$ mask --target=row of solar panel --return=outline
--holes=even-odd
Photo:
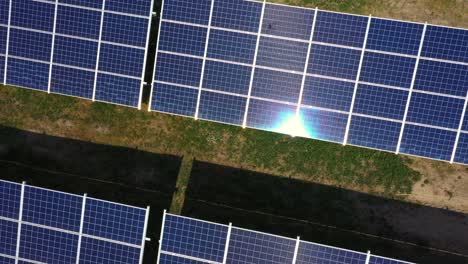
[[[367,49],[417,56],[424,26],[423,24],[396,21],[377,18],[372,18],[366,45]],[[320,10],[317,14],[313,37],[314,41],[358,48],[363,46],[369,17],[329,12]],[[296,39],[308,42],[311,34],[315,10],[270,4],[266,3],[264,12],[261,33],[276,36]],[[227,29],[257,34],[260,23],[260,19],[262,11],[262,3],[250,1],[232,1],[218,0],[213,2],[213,10],[211,26]],[[468,62],[468,50],[464,44],[468,38],[468,32],[465,30],[435,26],[428,26],[421,56],[454,61]],[[200,1],[172,0],[165,3],[164,19],[208,26],[210,20],[211,0]],[[251,41],[249,35],[241,35],[245,42]],[[250,53],[255,49],[248,48]],[[202,32],[205,29],[197,29]]]
[[[140,107],[140,102],[148,33],[150,7],[145,10],[145,17],[137,17],[120,13],[112,13],[76,6],[77,4],[86,6],[87,1],[69,1],[59,2],[56,11],[54,2],[25,0],[11,1],[10,30],[8,26],[8,13],[9,1],[2,0],[2,12],[0,19],[0,54],[1,75],[7,84],[51,92],[135,107]],[[124,11],[127,7],[129,13],[152,3],[148,1],[136,1],[134,5],[127,1],[109,1],[109,11]],[[8,41],[8,59],[6,57]],[[100,71],[96,76],[95,70]]]
[[[216,263],[235,263],[239,264],[262,263],[270,263],[274,264],[293,263],[303,264],[310,263],[365,264],[368,254],[331,247],[299,240],[295,262],[293,262],[298,240],[237,228],[169,214],[165,214],[162,232],[161,249],[158,264],[166,264],[185,263],[189,264]],[[409,263],[371,255],[368,264],[388,264]],[[227,248],[227,254],[224,253]]]
[[[24,186],[23,205],[21,201],[22,185],[0,180],[0,232],[2,239],[0,243],[0,254],[14,259],[16,255],[19,224],[18,223],[21,213],[21,233],[19,237],[19,258],[26,260],[48,263],[76,263],[78,247],[80,249],[80,263],[139,263],[142,243],[146,232],[144,228],[148,210],[103,201],[84,197],[28,186]],[[83,206],[85,201],[83,222],[81,222]],[[82,233],[82,239],[79,247],[79,238]]]

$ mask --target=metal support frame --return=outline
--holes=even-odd
[[[300,91],[296,110],[296,119],[300,118],[299,117],[301,104],[302,104],[302,99],[308,70],[308,66],[310,61],[310,56],[314,34],[317,17],[318,12],[318,8],[316,7],[315,9],[313,21],[312,25],[311,30],[307,53],[305,63],[303,75]],[[292,136],[294,137],[296,131],[292,131]]]
[[[224,251],[223,262],[221,263],[225,264],[227,263],[227,259],[229,246],[231,233],[232,227],[232,223],[229,223],[227,235],[226,240],[225,249]]]
[[[104,18],[105,10],[106,0],[103,0],[103,2],[101,12],[101,16],[100,27],[98,44],[97,53],[96,65],[95,70],[95,74],[93,88],[92,100],[93,102],[95,101],[96,91],[97,82],[98,74],[100,59],[100,52],[102,40],[102,34]]]
[[[360,60],[357,74],[352,98],[351,105],[348,118],[345,134],[343,141],[343,145],[345,146],[347,144],[348,138],[354,107],[355,100],[357,93],[357,91],[359,84],[360,77],[363,61],[365,55],[367,43],[372,17],[373,16],[369,15],[368,20],[365,36],[365,37],[362,48]]]
[[[22,182],[21,188],[20,205],[19,212],[18,225],[17,238],[16,251],[15,260],[15,264],[18,264],[19,262],[20,241],[21,236],[22,220],[23,212],[24,198],[24,194],[25,190],[26,182]]]
[[[365,264],[369,264],[371,255],[370,251],[367,251],[366,261]]]
[[[151,87],[150,95],[148,105],[148,111],[151,111],[152,100],[154,91],[155,81],[156,71],[157,61],[158,57],[160,40],[161,34],[161,30],[163,19],[164,4],[165,2],[166,1],[162,0],[162,2],[159,20],[158,36],[157,40],[155,57],[153,71],[153,73],[151,81],[152,84]]]
[[[48,84],[48,89],[47,91],[50,95],[51,89],[52,72],[53,66],[54,50],[55,44],[56,28],[56,24],[58,8],[58,0],[55,0],[55,4],[54,2],[55,7],[54,16],[54,20],[52,36],[51,50],[50,61],[49,69]]]
[[[293,257],[292,264],[295,264],[297,260],[298,251],[300,244],[300,237],[298,236],[296,240],[295,248]]]
[[[409,91],[407,100],[402,124],[396,149],[395,154],[399,154],[403,135],[407,119],[407,116],[411,100],[411,98],[413,91],[416,77],[418,69],[424,42],[427,28],[427,21],[424,25],[423,31],[421,37],[418,53],[416,60],[415,66]]]
[[[164,230],[166,215],[167,213],[165,209],[163,212],[162,224],[161,225],[160,238],[158,242],[159,243],[158,250],[157,260],[156,264],[159,264],[160,262],[160,258],[162,247],[163,238]]]
[[[261,13],[257,35],[256,47],[255,50],[254,57],[251,74],[247,98],[244,115],[242,126],[244,128],[246,128],[247,124],[247,119],[249,107],[251,96],[251,94],[253,83],[257,60],[257,58],[262,29],[266,4],[266,0],[263,0],[262,10]]]
[[[86,204],[87,195],[86,192],[83,196],[82,207],[81,213],[80,224],[79,232],[77,249],[76,264],[79,264],[80,262],[81,243],[83,234],[84,219]]]
[[[455,142],[454,145],[450,161],[451,165],[454,161],[455,157],[458,146],[460,134],[462,129],[465,117],[468,100],[468,91],[465,100],[464,105],[461,116]]]
[[[199,110],[201,95],[204,77],[205,68],[206,64],[206,60],[208,49],[210,34],[211,28],[212,18],[214,7],[214,0],[211,0],[210,14],[209,19],[206,37],[204,53],[201,71],[201,75],[199,85],[197,100],[195,113],[194,115],[194,119],[197,120],[199,115]]]
[[[148,205],[146,209],[145,220],[143,232],[142,238],[141,251],[140,255],[139,264],[142,264],[143,262],[144,252],[146,239],[149,216],[150,208]]]
[[[7,33],[6,43],[5,58],[4,72],[3,81],[3,85],[6,85],[7,73],[7,68],[8,70],[7,64],[8,66],[9,47],[9,42],[11,25],[11,21],[12,5],[12,1],[14,0],[9,0],[8,22]]]
[[[147,66],[147,56],[148,52],[150,35],[152,22],[153,13],[154,5],[154,0],[151,0],[151,8],[150,13],[148,19],[148,23],[147,34],[145,50],[144,55],[144,60],[141,80],[141,84],[138,102],[138,110],[141,110],[142,98],[144,86],[146,84],[144,80]]]

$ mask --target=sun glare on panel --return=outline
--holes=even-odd
[[[289,114],[284,114],[283,118],[280,119],[285,120],[277,126],[274,130],[274,131],[279,133],[288,134],[292,136],[307,137],[311,137],[310,133],[307,130],[301,117],[296,115],[292,113],[287,113]]]

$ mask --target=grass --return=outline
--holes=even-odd
[[[368,15],[366,12],[366,7],[370,4],[376,5],[377,1],[373,0],[266,0],[269,2],[281,3],[291,5],[301,6],[314,8],[317,7],[323,10],[328,10],[359,14]]]

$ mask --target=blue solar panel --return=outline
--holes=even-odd
[[[78,232],[80,227],[80,223],[83,197],[62,193],[26,186],[24,196],[22,220],[29,222],[47,226]]]
[[[0,256],[0,262],[3,264],[15,264],[15,259],[13,258],[8,258]],[[19,260],[18,264],[28,264],[28,263],[20,261]]]
[[[255,72],[253,84],[251,94],[253,96],[277,100],[286,101],[292,103],[297,103],[298,101],[303,75],[280,72],[270,70],[262,69],[256,69]]]
[[[308,73],[353,80],[355,81],[361,56],[361,51],[354,50],[320,45],[312,45],[311,52],[309,60]]]
[[[383,19],[373,18],[371,23],[366,47],[367,49],[406,54],[413,55],[417,55],[421,41],[424,25]]]
[[[370,148],[385,150],[390,151],[395,151],[397,146],[402,125],[401,123],[358,116],[353,116],[350,126],[348,138],[348,143],[352,145],[369,147]]]
[[[214,1],[214,5],[212,19],[212,26],[225,28],[237,30],[247,31],[257,33],[260,21],[261,12],[263,4],[258,2],[242,1],[222,0]]]
[[[400,261],[392,259],[385,258],[383,257],[371,256],[369,260],[369,264],[404,264],[409,262]]]
[[[0,26],[0,54],[6,54],[6,47],[7,31],[7,27]]]
[[[143,229],[145,221],[146,210],[138,208],[134,208],[122,205],[108,203],[108,202],[91,199],[87,199],[86,204],[85,214],[83,228],[83,233],[115,240],[133,244],[140,245],[144,230]]]
[[[96,8],[101,9],[102,7],[103,0],[58,0],[58,2],[63,3],[69,4],[86,7]]]
[[[304,87],[302,98],[302,104],[336,110],[349,111],[351,106],[351,103],[355,85],[354,82],[346,82],[313,77],[307,77]]]
[[[15,29],[11,29],[9,43],[10,41],[9,55],[39,60],[49,62],[50,60],[51,51],[52,35],[23,30]]]
[[[400,151],[402,153],[443,160],[450,160],[456,136],[456,132],[432,128],[418,126],[406,124],[401,144]]]
[[[359,16],[335,13],[323,11],[319,11],[317,16],[315,29],[314,30],[314,36],[313,40],[315,41],[348,46],[362,48],[364,42],[366,29],[368,22],[368,17],[363,17]]]
[[[468,31],[460,29],[450,28],[435,26],[428,26],[427,29],[422,52],[422,56],[440,59],[450,60],[462,62],[468,62]]]
[[[0,55],[0,78],[3,78],[4,74],[5,66],[5,57],[4,55]]]
[[[257,37],[253,35],[249,35],[241,33],[224,31],[212,29],[210,32],[208,49],[207,53],[207,57],[211,58],[224,60],[245,63],[253,63],[257,38]]]
[[[306,108],[302,107],[300,112],[300,116],[305,130],[307,134],[302,136],[306,136],[311,138],[318,139],[340,143],[342,143],[344,138],[347,123],[348,119],[348,114],[337,113],[323,110],[311,109]]]
[[[467,164],[468,162],[468,134],[466,133],[460,133],[458,144],[454,161],[460,163]]]
[[[407,119],[409,122],[413,122],[442,127],[458,129],[459,124],[464,104],[464,100],[434,95],[413,92],[408,113]]]
[[[170,255],[166,254],[160,254],[159,264],[203,264],[207,262],[198,261]]]
[[[203,61],[200,59],[191,58],[168,54],[160,53],[157,59],[157,63],[155,71],[155,80],[197,87],[199,86],[201,74],[201,70]]]
[[[198,1],[186,0],[168,0],[164,2],[165,5],[163,11],[163,19],[174,20],[204,25],[208,25],[212,0],[202,0]]]
[[[246,66],[238,65],[212,61],[206,61],[203,82],[203,87],[209,89],[233,93],[247,95],[249,87],[252,70],[252,67]]]
[[[34,89],[45,91],[47,91],[48,87],[49,68],[49,64],[28,61],[10,58],[9,58],[8,62],[7,77],[7,83],[16,86]]]
[[[135,0],[131,1],[127,0],[114,0],[106,2],[106,7],[105,5],[106,10],[125,13],[129,14],[133,14],[137,15],[146,16],[150,15],[151,10],[152,6],[151,5],[152,1],[150,0]]]
[[[393,119],[399,120],[403,120],[409,92],[404,90],[399,90],[367,85],[359,85],[356,96],[354,105],[353,112],[368,115]]]
[[[279,36],[299,39],[308,40],[310,39],[311,31],[314,18],[314,10],[310,9],[296,8],[278,5],[266,4],[263,20],[262,29],[262,34],[274,35]]]
[[[144,61],[145,51],[141,49],[132,48],[113,45],[107,44],[101,44],[99,64],[99,70],[102,71],[121,74],[129,76],[137,77],[141,77]]]
[[[413,75],[416,59],[412,58],[403,57],[384,54],[380,54],[371,52],[367,52],[364,57],[361,71],[360,80],[362,81],[386,85],[395,86],[406,88],[410,87]]]
[[[75,263],[76,259],[78,244],[78,236],[71,234],[61,232],[42,228],[28,225],[22,225],[20,244],[20,252],[19,257],[36,261],[53,264],[70,263]]]
[[[221,263],[223,260],[228,228],[222,225],[213,224],[201,221],[178,217],[170,215],[166,215],[162,240],[161,250],[172,252],[184,255]]]
[[[7,25],[8,23],[9,4],[10,1],[8,0],[0,0],[0,24],[2,24]]]
[[[198,93],[198,89],[192,89],[180,87],[157,83],[154,83],[153,94],[152,96],[151,107],[152,110],[157,111],[192,117],[195,115]]]
[[[82,68],[95,69],[96,67],[98,44],[97,42],[71,38],[66,37],[56,36],[55,40],[54,53],[54,63],[56,63],[80,67]]]
[[[148,19],[127,16],[109,13],[104,14],[104,22],[102,32],[102,40],[117,43],[130,45],[142,47],[146,46],[147,33],[148,27]]]
[[[140,255],[140,249],[138,248],[126,246],[118,244],[111,243],[106,241],[99,240],[86,237],[83,237],[81,244],[80,259],[80,263],[84,264],[107,263],[138,264]]]
[[[21,27],[45,31],[52,32],[53,30],[54,17],[55,11],[55,7],[53,4],[40,2],[36,1],[26,0],[16,0],[12,2],[11,25]]]
[[[5,217],[12,219],[19,219],[20,200],[21,192],[21,185],[4,181],[0,181],[0,216]]]
[[[11,256],[15,256],[16,254],[17,235],[18,229],[18,223],[12,221],[0,220],[0,254],[8,255]]]
[[[294,119],[296,110],[296,106],[287,105],[283,104],[253,99],[250,99],[247,120],[247,126],[259,129],[284,133],[292,133],[291,129],[286,125],[289,121]]]
[[[159,50],[168,51],[187,54],[200,56],[204,56],[205,45],[206,39],[207,29],[193,26],[177,24],[166,22],[162,22],[160,32]]]
[[[336,248],[328,247],[321,245],[305,242],[301,242],[298,250],[296,262],[298,264],[314,263],[327,264],[343,263],[352,264],[360,264],[365,263],[366,259],[366,254]]]
[[[96,100],[106,102],[123,105],[137,107],[139,103],[139,99],[141,87],[141,81],[139,80],[127,78],[105,74],[99,73],[96,84]]]
[[[292,263],[296,241],[294,240],[280,237],[236,228],[232,228],[231,233],[227,259],[228,263],[246,264],[255,263],[268,263],[275,264]]]
[[[211,92],[203,91],[201,94],[199,110],[199,117],[202,119],[211,120],[231,124],[242,126],[245,111],[245,107],[247,99],[243,97],[222,94]]]
[[[308,50],[308,44],[306,43],[292,41],[288,40],[278,39],[266,37],[261,37],[257,57],[257,65],[284,69],[289,70],[297,71],[302,73],[304,69],[306,57]]]
[[[448,63],[424,60],[420,60],[417,75],[415,82],[415,89],[426,91],[446,94],[460,96],[465,96],[468,89],[468,66]]]
[[[97,11],[71,7],[65,6],[59,6],[57,13],[56,29],[56,33],[87,38],[96,39],[96,41],[99,37],[100,24],[101,16],[101,12]]]
[[[59,66],[53,66],[52,74],[51,79],[51,92],[54,93],[62,94],[91,99],[93,93],[95,73],[93,72],[70,68],[63,67]]]

